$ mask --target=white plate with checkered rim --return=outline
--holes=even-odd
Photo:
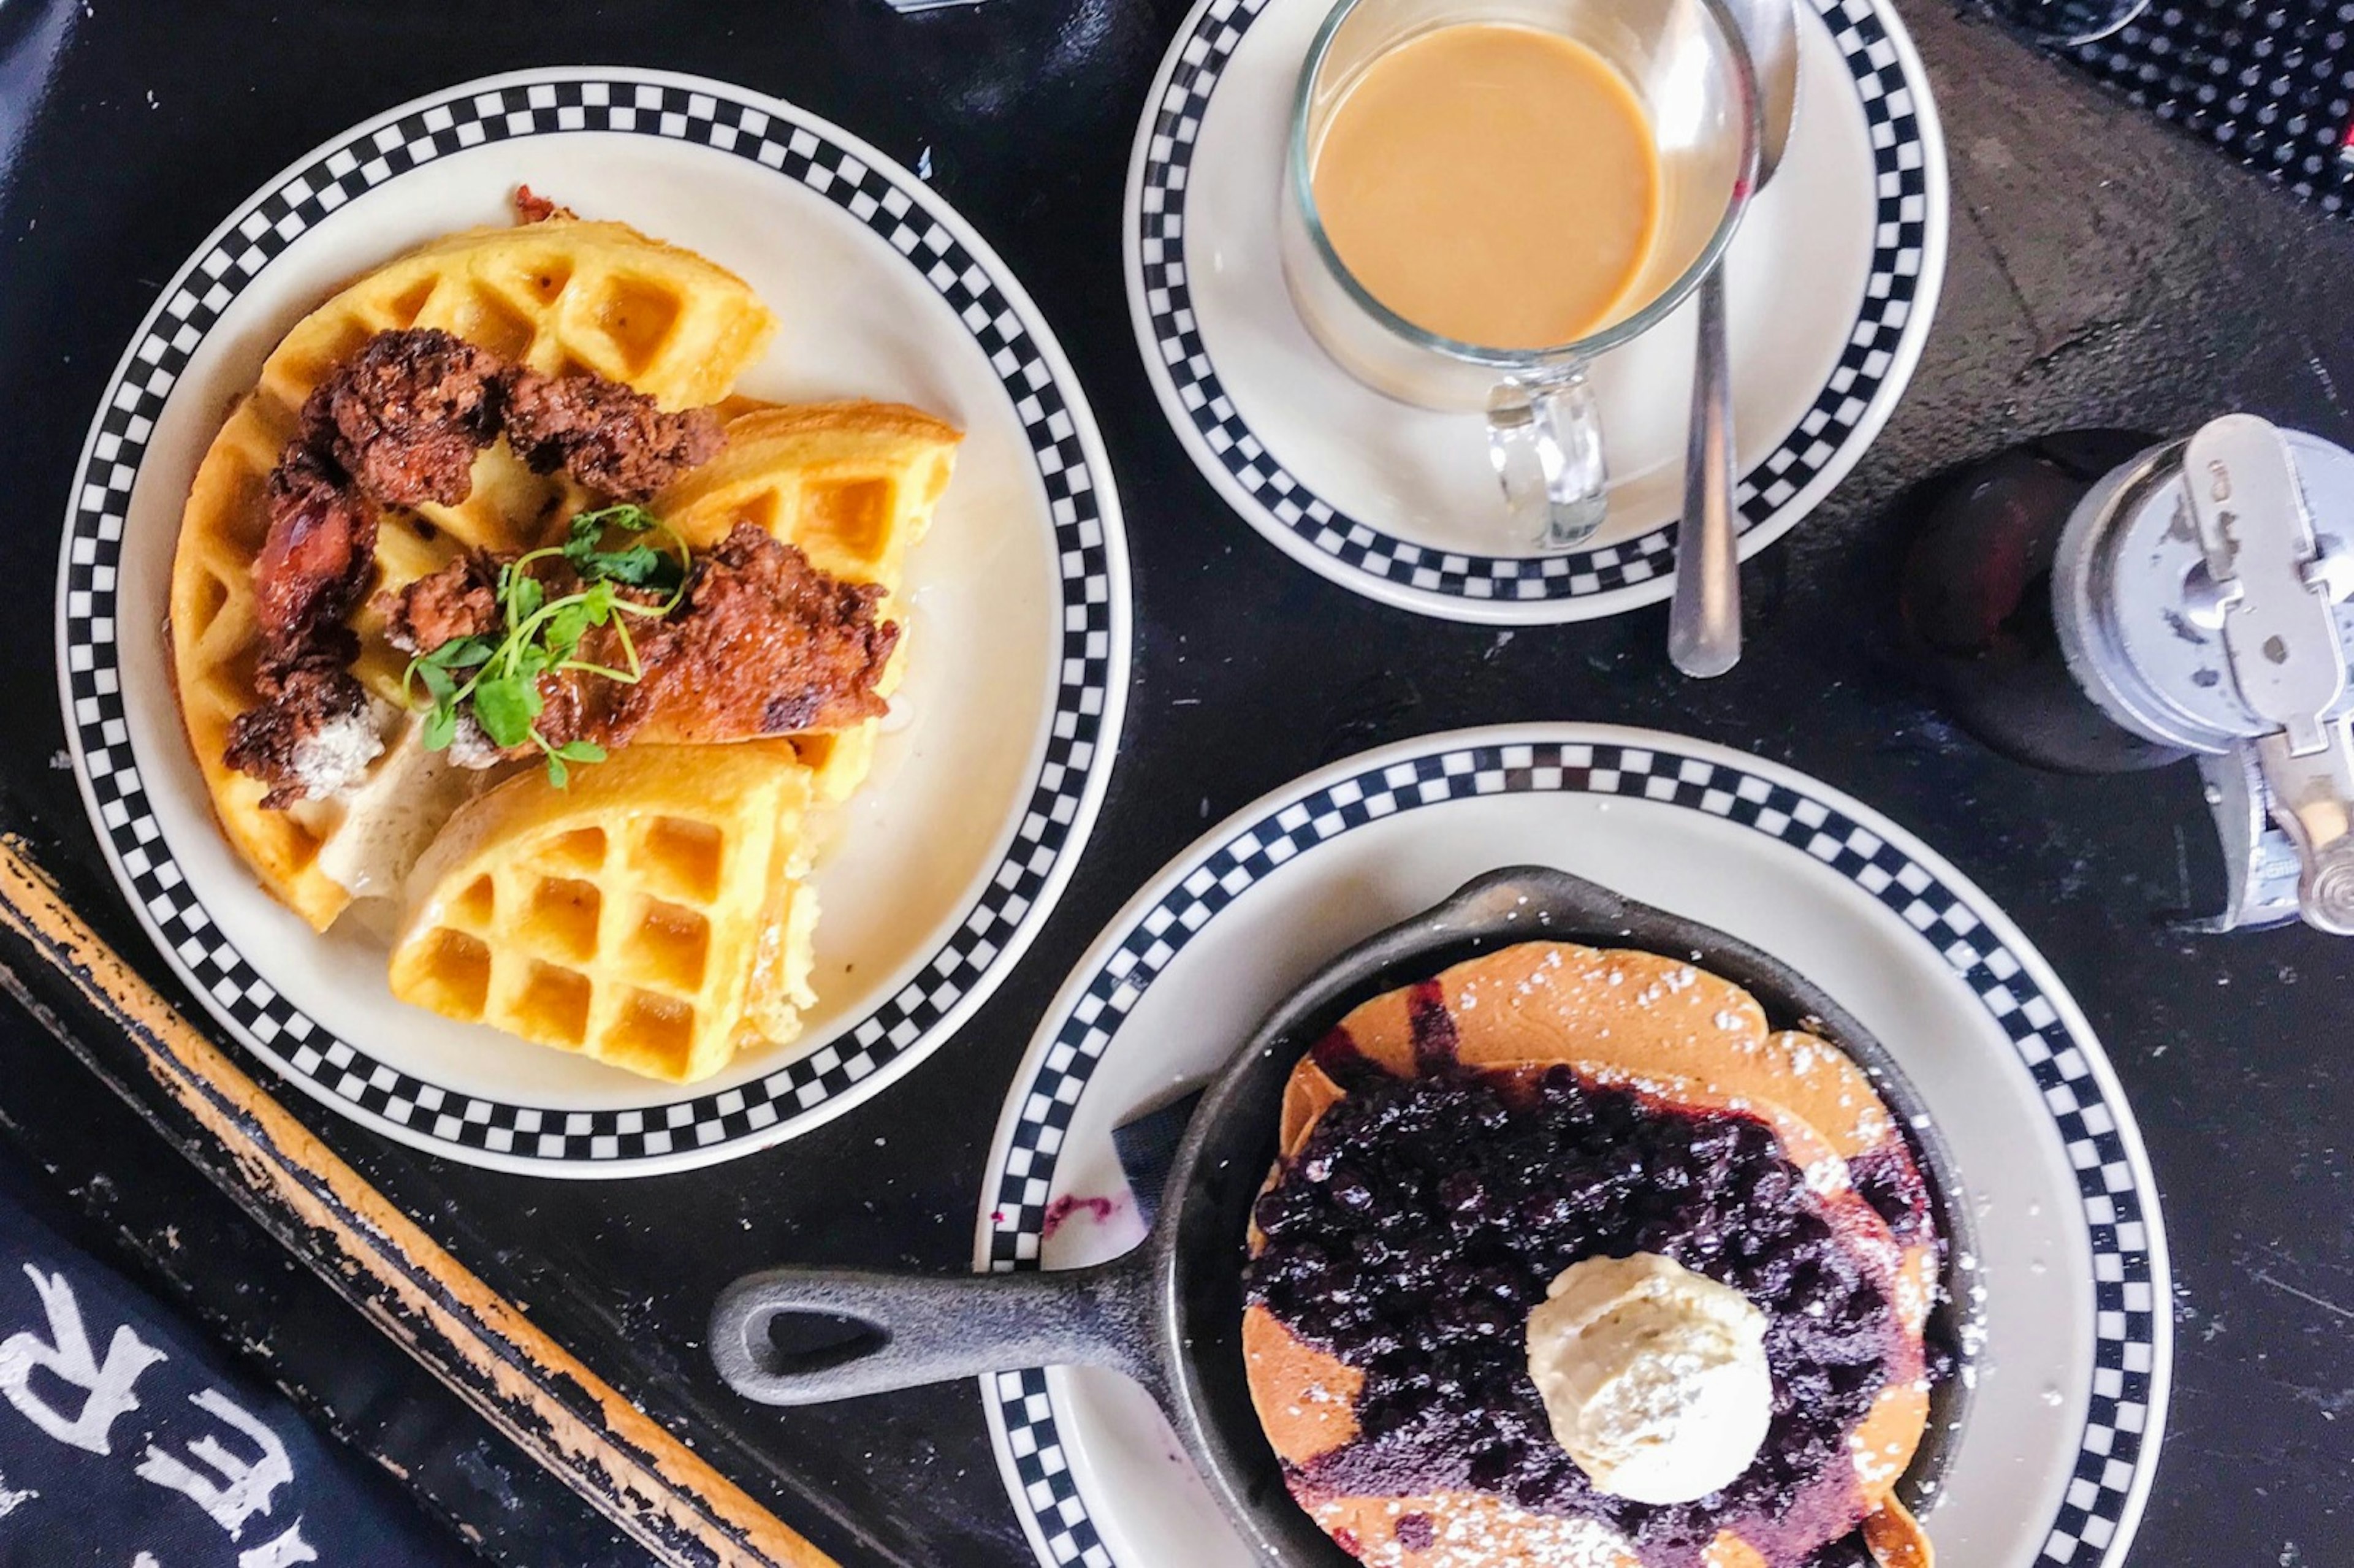
[[[120,883],[161,950],[228,1033],[323,1103],[405,1142],[469,1162],[539,1174],[597,1177],[679,1169],[743,1154],[796,1135],[873,1096],[947,1039],[1016,961],[1059,895],[1093,823],[1117,747],[1129,660],[1129,586],[1119,515],[1098,434],[1068,365],[1021,287],[973,230],[915,176],[849,133],[776,99],[724,83],[636,69],[527,70],[457,86],[387,111],[303,156],[233,213],[168,283],[116,370],[91,429],[66,524],[58,605],[60,690],[83,797]],[[263,895],[219,837],[175,711],[162,621],[181,505],[205,445],[283,330],[348,278],[440,233],[506,219],[509,193],[520,183],[701,250],[749,280],[783,319],[775,346],[737,389],[782,401],[861,395],[915,402],[967,429],[955,481],[909,570],[910,670],[869,780],[819,872],[818,1006],[801,1037],[685,1091],[393,1003],[385,984],[383,938],[346,921],[323,938]]]
[[[1927,1520],[1945,1568],[2109,1567],[2123,1561],[2155,1468],[2170,1365],[2169,1279],[2156,1188],[2129,1110],[2098,1042],[2047,964],[1987,896],[1904,830],[1818,780],[1723,747],[1666,734],[1591,726],[1534,725],[1459,732],[1405,742],[1337,763],[1247,806],[1180,854],[1113,921],[1074,972],[1035,1036],[1002,1113],[980,1203],[977,1268],[1076,1267],[1119,1255],[1142,1236],[1110,1139],[1111,1128],[1209,1075],[1285,994],[1343,948],[1431,905],[1475,874],[1517,863],[1555,865],[1759,945],[1826,988],[1897,1056],[1935,1117],[1978,1218],[1984,1334],[1968,1420]],[[1149,1397],[1117,1375],[1090,1369],[1028,1369],[981,1380],[1003,1480],[1041,1563],[1055,1568],[1252,1568]]]
[[[1692,305],[1595,368],[1612,476],[1609,521],[1592,546],[1564,555],[1510,554],[1480,418],[1410,408],[1361,386],[1323,355],[1290,307],[1275,240],[1282,153],[1298,69],[1329,0],[1201,0],[1178,31],[1144,110],[1132,157],[1122,229],[1129,303],[1144,361],[1168,420],[1212,486],[1254,528],[1296,560],[1348,589],[1416,613],[1500,624],[1597,619],[1670,596],[1693,350]],[[1725,266],[1740,481],[1736,495],[1742,556],[1756,553],[1802,520],[1853,467],[1884,423],[1913,373],[1934,316],[1946,250],[1947,188],[1942,134],[1920,60],[1888,0],[1817,0],[1800,6],[1801,93],[1786,160],[1737,232]]]

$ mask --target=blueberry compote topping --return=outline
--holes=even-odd
[[[1891,1301],[1835,1238],[1821,1206],[1766,1123],[1744,1113],[1677,1109],[1625,1088],[1590,1086],[1566,1066],[1514,1074],[1445,1068],[1404,1080],[1364,1070],[1331,1044],[1317,1053],[1352,1092],[1330,1109],[1255,1214],[1267,1244],[1248,1267],[1248,1295],[1299,1337],[1363,1372],[1356,1438],[1294,1475],[1311,1494],[1405,1497],[1466,1489],[1494,1493],[1528,1510],[1601,1518],[1627,1536],[1648,1568],[1697,1568],[1720,1527],[1736,1531],[1777,1568],[1797,1568],[1826,1540],[1849,1532],[1863,1508],[1846,1440],[1875,1402],[1902,1343]],[[1728,1489],[1690,1504],[1652,1507],[1598,1493],[1556,1442],[1525,1364],[1524,1323],[1555,1274],[1580,1258],[1651,1251],[1741,1290],[1766,1314],[1776,1407],[1758,1460]]]
[[[1934,1239],[1930,1193],[1910,1150],[1901,1137],[1893,1137],[1848,1161],[1850,1180],[1858,1193],[1887,1223],[1899,1245],[1909,1247]]]

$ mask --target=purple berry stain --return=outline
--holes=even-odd
[[[1094,1223],[1100,1224],[1108,1220],[1119,1206],[1117,1199],[1102,1196],[1083,1197],[1066,1194],[1054,1200],[1046,1210],[1042,1227],[1042,1239],[1053,1237],[1065,1223],[1078,1214],[1086,1213]]]

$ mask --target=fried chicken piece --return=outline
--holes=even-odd
[[[519,224],[526,225],[546,221],[554,217],[575,219],[578,215],[570,208],[535,192],[526,184],[517,187],[513,200]]]
[[[504,429],[512,448],[537,473],[563,471],[584,484],[620,501],[642,501],[689,471],[716,456],[726,443],[720,418],[712,408],[663,411],[652,397],[591,373],[553,377],[520,366],[509,372],[504,384]]]
[[[502,563],[488,552],[471,551],[397,592],[379,595],[376,603],[386,622],[386,639],[399,651],[419,655],[429,653],[457,639],[488,633],[499,625],[500,612],[495,591]]]
[[[373,579],[378,518],[375,505],[351,491],[300,440],[290,444],[270,474],[267,484],[268,532],[251,570],[265,661],[275,653],[282,662],[323,628],[338,627]]]
[[[627,624],[643,674],[634,684],[580,669],[550,672],[537,682],[543,705],[533,727],[551,748],[582,738],[612,748],[643,738],[668,744],[721,742],[844,727],[887,711],[875,688],[901,635],[897,624],[877,620],[880,586],[842,582],[811,565],[804,554],[751,524],[739,524],[717,547],[697,557],[678,604],[660,620],[626,616],[588,631],[574,657],[580,662],[621,670],[631,662],[617,628]],[[426,654],[458,636],[496,635],[502,627],[493,587],[503,564],[500,556],[479,553],[460,558],[381,600],[391,641],[408,652]],[[463,711],[450,755],[459,766],[480,768],[539,753],[536,741],[502,751]],[[551,599],[573,592],[579,584],[567,567],[550,563],[538,575]],[[660,603],[644,589],[622,593],[643,606]]]
[[[330,639],[292,663],[263,669],[264,701],[234,718],[223,759],[234,769],[257,777],[271,788],[261,802],[266,809],[282,810],[303,799],[332,796],[359,782],[383,746],[364,689],[345,666],[351,656],[337,639]]]
[[[364,690],[347,670],[360,648],[357,636],[344,621],[374,578],[378,516],[375,504],[342,482],[316,453],[299,440],[290,444],[270,478],[266,495],[270,526],[252,568],[260,646],[255,677],[259,704],[234,719],[223,761],[270,786],[262,804],[276,810],[302,799],[331,795],[355,782],[382,748]]]
[[[281,810],[301,800],[334,795],[358,782],[384,747],[369,699],[349,669],[360,644],[345,620],[374,581],[379,506],[461,502],[470,491],[473,455],[497,437],[502,365],[496,357],[447,333],[428,329],[379,333],[314,389],[300,411],[300,430],[270,473],[265,495],[270,525],[252,568],[260,644],[255,677],[258,704],[234,719],[223,760],[270,786],[262,805]]]
[[[471,492],[472,461],[498,434],[503,364],[487,351],[438,328],[381,332],[313,390],[301,411],[302,437],[314,451],[341,467],[360,492],[381,505],[412,506],[424,502],[455,504]]]
[[[877,620],[880,586],[843,582],[814,567],[798,547],[781,543],[753,524],[739,524],[716,549],[696,558],[681,606],[651,629],[633,630],[645,675],[635,686],[600,682],[601,712],[588,715],[587,736],[609,747],[623,744],[652,726],[665,742],[722,741],[843,727],[887,711],[874,689],[901,634],[897,624]],[[619,648],[598,646],[596,655],[609,662]]]

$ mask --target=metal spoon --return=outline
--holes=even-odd
[[[1686,674],[1703,677],[1722,674],[1739,661],[1741,645],[1738,557],[1733,500],[1734,483],[1732,398],[1728,362],[1722,260],[1702,281],[1698,291],[1698,340],[1685,477],[1685,497],[1669,636],[1670,660]],[[1777,168],[1788,139],[1797,89],[1797,47],[1794,0],[1730,0],[1753,61],[1764,116],[1757,186],[1762,191]]]

